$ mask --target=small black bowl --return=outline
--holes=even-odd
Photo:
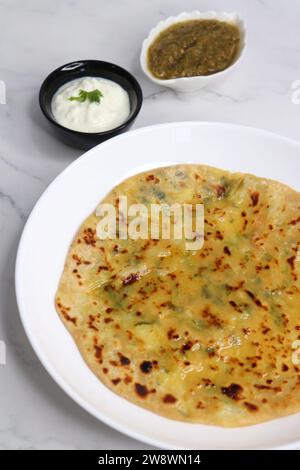
[[[40,107],[44,115],[53,126],[55,130],[64,141],[78,148],[87,149],[96,145],[129,129],[138,115],[142,105],[143,97],[141,87],[137,81],[129,72],[117,65],[107,62],[95,60],[82,60],[64,65],[53,71],[44,81],[40,89],[39,96],[39,101]],[[117,83],[125,89],[129,95],[130,105],[130,113],[126,121],[117,127],[103,132],[91,133],[81,132],[69,129],[59,124],[55,119],[52,112],[51,105],[53,96],[61,86],[70,81],[84,76],[99,77],[109,79]]]

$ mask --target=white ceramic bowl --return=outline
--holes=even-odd
[[[165,20],[159,22],[150,32],[148,36],[143,42],[140,58],[140,61],[142,69],[148,78],[157,84],[168,87],[181,92],[193,92],[199,90],[216,79],[224,76],[230,71],[237,66],[239,60],[245,47],[245,36],[246,32],[244,22],[238,14],[234,13],[218,12],[212,11],[204,12],[194,11],[189,13],[185,12],[173,17],[174,16],[169,17]],[[240,45],[237,55],[234,61],[229,67],[222,71],[210,75],[204,76],[185,77],[181,78],[161,80],[152,75],[148,67],[147,60],[147,56],[149,47],[161,32],[173,24],[187,20],[194,20],[197,19],[209,19],[223,21],[236,25],[239,29],[241,38]]]

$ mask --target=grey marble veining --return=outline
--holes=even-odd
[[[300,3],[279,0],[126,0],[0,0],[0,79],[7,84],[7,104],[0,104],[0,340],[6,343],[6,365],[0,365],[0,449],[146,449],[150,447],[122,435],[102,424],[82,410],[64,394],[48,375],[34,354],[22,328],[17,310],[14,292],[14,263],[19,238],[26,219],[39,196],[58,173],[80,155],[80,151],[68,147],[54,138],[38,108],[37,95],[42,80],[50,71],[66,62],[87,58],[103,59],[117,63],[131,71],[141,83],[145,98],[143,107],[134,127],[139,127],[160,122],[191,120],[207,120],[231,122],[267,129],[299,140],[300,107],[291,102],[292,81],[300,78],[300,42],[299,29]],[[194,9],[238,11],[247,23],[247,45],[245,55],[237,69],[223,81],[196,94],[183,95],[154,85],[143,76],[139,66],[139,53],[142,41],[152,26],[165,17]]]

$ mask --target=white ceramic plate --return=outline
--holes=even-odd
[[[54,297],[69,245],[80,224],[109,190],[121,179],[143,169],[172,162],[199,162],[227,169],[253,173],[260,176],[274,178],[300,190],[300,144],[264,131],[226,124],[188,122],[159,125],[137,130],[112,139],[94,148],[77,160],[59,175],[40,198],[27,222],[19,246],[16,268],[16,292],[21,317],[30,342],[45,367],[62,389],[87,411],[109,425],[135,438],[161,448],[180,449],[224,449],[295,448],[300,445],[300,414],[250,427],[224,429],[219,427],[189,424],[166,419],[132,404],[109,390],[96,378],[83,361],[72,339],[56,313],[54,306]]]

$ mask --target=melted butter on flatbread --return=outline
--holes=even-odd
[[[99,218],[94,213],[82,224],[70,248],[56,298],[57,310],[73,337],[87,364],[103,383],[115,392],[134,403],[167,417],[180,420],[226,426],[237,426],[253,424],[300,411],[300,367],[292,359],[292,343],[300,339],[300,267],[299,263],[300,229],[300,194],[282,184],[246,174],[232,173],[201,165],[178,165],[157,169],[131,177],[112,190],[103,202],[116,204],[120,195],[128,196],[128,203],[204,203],[205,217],[205,239],[203,248],[198,251],[186,251],[184,240],[99,240],[95,234]]]

